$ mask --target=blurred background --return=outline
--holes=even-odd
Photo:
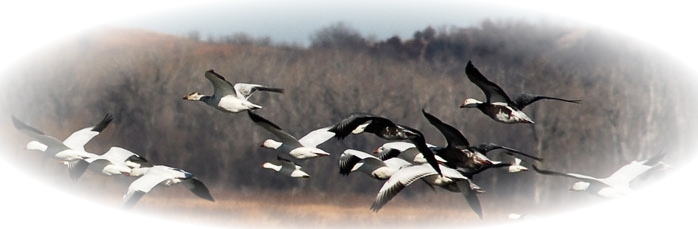
[[[608,201],[585,193],[568,192],[573,179],[540,175],[533,171],[511,174],[497,168],[481,173],[473,180],[487,191],[480,195],[485,220],[477,220],[460,195],[414,183],[376,214],[368,209],[382,183],[362,174],[339,175],[337,161],[342,151],[348,148],[371,152],[386,141],[371,135],[353,135],[343,141],[331,140],[320,146],[332,156],[299,162],[312,178],[303,180],[292,179],[259,167],[262,163],[276,159],[277,152],[258,146],[272,135],[250,121],[245,113],[226,114],[200,103],[180,99],[194,90],[208,95],[214,90],[202,73],[212,68],[232,82],[256,83],[285,89],[285,94],[257,93],[250,100],[265,107],[257,112],[297,137],[335,123],[353,112],[369,112],[421,130],[430,144],[445,145],[442,135],[419,113],[421,108],[459,129],[472,144],[494,142],[546,159],[538,166],[551,170],[605,177],[629,161],[645,159],[665,151],[664,162],[678,168],[686,167],[693,158],[696,107],[689,104],[696,84],[694,70],[671,53],[646,41],[599,25],[520,8],[474,3],[390,4],[371,7],[355,3],[356,8],[304,2],[288,9],[285,4],[217,3],[150,14],[92,26],[48,42],[4,68],[0,105],[3,147],[0,158],[34,179],[94,202],[117,208],[132,178],[103,176],[89,172],[78,182],[69,181],[66,168],[38,152],[23,149],[29,138],[12,128],[10,114],[60,140],[79,129],[96,124],[107,113],[114,115],[114,123],[85,147],[90,152],[101,154],[114,145],[139,153],[153,163],[178,167],[193,173],[208,185],[217,203],[203,202],[181,187],[157,187],[137,204],[134,212],[163,213],[165,218],[205,223],[245,222],[259,226],[278,226],[291,219],[330,227],[349,218],[367,225],[393,225],[390,221],[425,222],[414,216],[427,214],[433,222],[457,222],[467,218],[473,227],[502,223],[510,212],[547,216]],[[497,123],[477,111],[457,108],[468,97],[484,99],[484,94],[464,75],[464,65],[470,60],[486,76],[510,94],[529,93],[582,100],[581,105],[542,100],[524,109],[537,124],[533,125],[509,125]],[[660,174],[633,184],[638,190],[663,178]],[[280,21],[298,20],[286,25]],[[417,8],[422,14],[410,13]]]

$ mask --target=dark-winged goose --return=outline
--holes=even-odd
[[[542,99],[547,99],[573,103],[579,103],[579,100],[570,100],[540,95],[522,94],[518,96],[513,100],[496,84],[490,81],[469,61],[465,68],[465,72],[469,80],[480,88],[484,93],[487,101],[483,102],[472,98],[467,98],[460,106],[460,108],[476,108],[496,121],[509,124],[514,123],[534,123],[522,110],[525,106]]]
[[[183,97],[182,99],[195,101],[201,101],[221,111],[225,112],[236,113],[241,111],[259,109],[263,107],[248,101],[248,99],[255,91],[266,91],[270,92],[283,93],[284,90],[279,88],[272,88],[257,84],[237,83],[233,85],[222,76],[212,70],[212,69],[205,72],[205,77],[210,81],[214,88],[214,92],[213,95],[202,95],[197,92],[193,92]]]

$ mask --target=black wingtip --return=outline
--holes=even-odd
[[[91,130],[97,132],[101,132],[113,121],[113,117],[110,114],[106,114],[104,118]]]

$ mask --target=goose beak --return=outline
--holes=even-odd
[[[121,172],[121,174],[126,176],[130,176],[130,172]]]

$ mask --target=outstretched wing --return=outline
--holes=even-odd
[[[96,136],[100,134],[102,130],[103,130],[110,124],[113,119],[111,115],[107,114],[96,126],[84,128],[73,133],[63,141],[65,145],[73,149],[77,149],[85,151],[84,146],[92,139]]]
[[[303,146],[295,137],[284,131],[279,127],[275,124],[251,111],[248,110],[248,114],[252,121],[256,124],[270,132],[279,138],[283,144],[293,148],[299,147]]]
[[[511,100],[507,94],[496,84],[488,80],[469,60],[466,66],[465,72],[469,80],[480,88],[484,93],[487,99],[487,103],[500,103],[513,104]]]
[[[182,180],[182,184],[186,187],[193,193],[197,196],[204,199],[214,202],[214,200],[208,189],[204,184],[203,182],[193,177],[191,178]]]
[[[205,72],[205,76],[211,83],[214,88],[214,96],[221,97],[228,95],[236,95],[235,91],[232,84],[230,82],[226,81],[224,77],[215,72],[213,69],[212,69]]]
[[[462,180],[456,181],[456,184],[462,194],[468,203],[471,208],[479,217],[481,220],[483,217],[482,208],[478,197],[477,196],[477,192],[471,189],[470,182],[472,181],[465,179],[467,180]]]
[[[427,176],[436,174],[432,169],[425,165],[418,165],[416,166],[411,166],[400,169],[393,174],[384,184],[379,191],[375,199],[370,208],[372,210],[376,212],[378,211],[393,198],[406,187],[413,183],[415,181]]]
[[[546,96],[538,95],[525,94],[521,94],[514,100],[514,104],[513,105],[520,110],[527,106],[528,105],[542,99],[554,100],[572,103],[577,103],[577,104],[581,102],[581,100],[571,100],[565,99]]]
[[[459,130],[452,126],[443,122],[439,119],[432,115],[428,113],[422,108],[422,113],[429,122],[440,131],[445,138],[447,142],[447,146],[456,147],[460,146],[469,147],[469,143]]]
[[[55,152],[59,152],[70,148],[65,145],[59,140],[54,137],[46,135],[42,132],[37,129],[30,126],[24,123],[12,116],[13,126],[14,124],[15,128],[31,137],[40,143],[47,146],[47,151]]]
[[[146,174],[133,181],[129,187],[127,193],[123,196],[122,203],[122,207],[126,209],[130,209],[139,201],[141,197],[147,193],[154,187],[169,178],[159,173],[146,173]]]
[[[533,156],[511,148],[499,145],[492,143],[482,143],[471,147],[471,149],[474,149],[479,152],[483,154],[487,154],[490,151],[498,149],[502,149],[507,151],[507,154],[509,154],[513,156],[515,154],[520,156],[525,157],[538,161],[543,161],[543,159],[535,156]]]
[[[310,132],[298,140],[301,144],[307,147],[316,147],[321,144],[325,142],[336,135],[335,134],[334,132],[329,131],[330,127],[326,127],[324,128],[317,129],[315,130]]]
[[[532,166],[534,170],[541,174],[548,175],[562,176],[581,180],[586,182],[593,183],[598,183],[606,185],[606,184],[599,179],[597,178],[585,175],[578,174],[572,173],[566,173],[553,171],[543,170],[539,169],[534,163]]]
[[[267,87],[262,85],[256,84],[240,83],[236,83],[233,87],[236,93],[236,96],[241,99],[248,99],[254,92],[259,91],[263,91],[279,93],[283,93],[285,89]]]

